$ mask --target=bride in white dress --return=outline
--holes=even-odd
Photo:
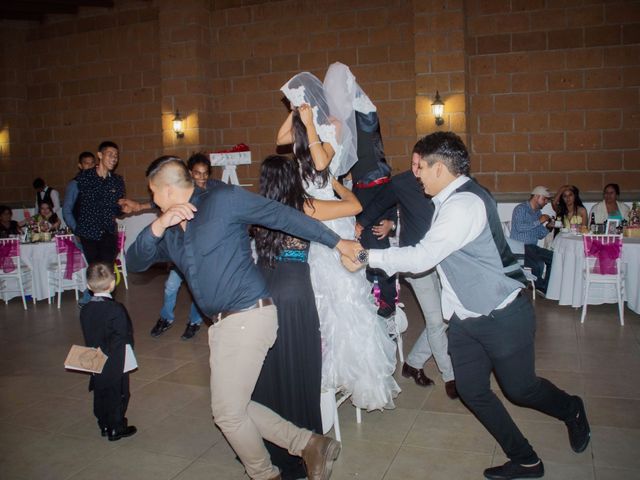
[[[372,410],[395,407],[393,400],[401,390],[393,377],[396,364],[394,343],[389,336],[384,322],[377,315],[370,285],[363,270],[351,274],[342,266],[338,255],[325,246],[312,242],[309,255],[310,273],[320,320],[323,356],[322,365],[322,387],[328,390],[339,388],[351,396],[352,403],[361,409]],[[341,64],[334,64],[329,69],[324,85],[312,74],[304,72],[293,77],[281,89],[291,104],[292,111],[280,128],[277,141],[278,145],[293,144],[294,155],[298,161],[307,193],[314,198],[325,200],[336,200],[328,175],[337,177],[346,173],[357,160],[356,148],[354,104],[360,106],[368,102],[369,108],[376,109],[357,84],[349,69]],[[344,239],[354,239],[355,217],[348,217],[323,222]],[[325,88],[329,88],[334,94],[326,94]]]

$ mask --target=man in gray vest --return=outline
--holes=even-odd
[[[458,393],[467,406],[495,438],[509,459],[504,465],[486,469],[483,475],[489,479],[539,478],[544,475],[544,465],[490,387],[490,375],[493,370],[506,397],[516,404],[536,409],[566,423],[571,447],[576,452],[583,452],[589,443],[590,431],[583,403],[579,397],[569,395],[545,379],[536,376],[534,343],[536,322],[534,309],[522,290],[524,286],[514,268],[516,261],[506,244],[494,200],[488,192],[468,177],[470,165],[468,153],[462,140],[452,132],[438,132],[422,138],[414,147],[413,155],[419,157],[419,176],[427,193],[433,196],[435,211],[431,228],[416,246],[366,251],[353,242],[352,247],[361,265],[342,257],[346,267],[353,270],[366,264],[385,270],[389,275],[399,272],[419,273],[436,266],[442,282],[442,308],[444,318],[449,319],[449,350],[453,363]]]

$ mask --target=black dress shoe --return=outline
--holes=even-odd
[[[509,461],[501,466],[489,468],[484,471],[485,478],[492,480],[507,480],[523,478],[539,478],[544,476],[544,467],[542,461],[539,461],[536,465],[530,466],[525,466]]]
[[[567,428],[571,447],[575,453],[579,453],[583,452],[589,444],[590,438],[590,429],[582,399],[577,396],[573,396],[575,413],[571,420],[565,421]]]
[[[116,441],[122,438],[129,437],[133,435],[137,432],[137,428],[134,426],[127,426],[116,429],[113,429],[108,432],[108,441]]]
[[[445,382],[445,389],[447,396],[451,399],[457,399],[458,397],[455,380],[453,380]]]
[[[433,380],[427,377],[423,369],[417,369],[411,366],[404,362],[402,369],[402,376],[406,378],[413,378],[416,384],[424,387],[429,386],[434,384]]]
[[[196,332],[200,329],[200,325],[193,324],[189,323],[181,337],[182,340],[186,340],[190,339],[195,336]]]
[[[162,318],[159,318],[156,324],[152,329],[149,334],[153,337],[156,337],[161,335],[166,331],[173,326],[173,322],[169,322],[169,321],[161,317]]]
[[[108,435],[109,429],[108,427],[100,427],[101,435],[102,437],[106,437]]]

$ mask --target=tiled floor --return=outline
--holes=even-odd
[[[65,293],[61,310],[41,302],[24,312],[17,299],[0,309],[0,479],[134,479],[219,480],[247,478],[224,439],[210,418],[206,335],[202,330],[191,342],[180,341],[184,320],[156,340],[147,335],[157,317],[166,273],[160,268],[142,275],[130,275],[130,290],[119,289],[116,297],[127,305],[136,329],[136,349],[140,367],[132,376],[132,397],[127,418],[140,429],[134,437],[111,443],[100,437],[92,413],[92,397],[87,391],[87,376],[64,371],[62,364],[71,343],[83,343],[72,293]],[[506,404],[545,464],[548,479],[640,479],[640,317],[627,309],[625,327],[618,326],[615,305],[591,307],[585,326],[579,324],[579,311],[538,298],[537,363],[539,374],[584,397],[592,427],[592,441],[586,452],[574,455],[569,446],[564,425],[539,413]],[[356,424],[354,408],[346,404],[340,407],[343,449],[331,479],[394,480],[480,479],[485,467],[506,461],[493,440],[459,401],[448,400],[432,362],[426,370],[438,383],[433,387],[423,389],[397,375],[402,389],[395,411],[363,413],[363,424]],[[405,351],[411,344],[423,322],[408,288],[403,293],[411,326],[405,337]],[[181,291],[177,318],[186,319],[189,297]]]

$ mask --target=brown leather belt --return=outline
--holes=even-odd
[[[270,297],[260,299],[252,305],[246,308],[239,310],[231,310],[220,312],[217,316],[217,321],[216,323],[222,320],[231,315],[232,315],[252,310],[252,309],[264,307],[274,305],[274,302]]]

